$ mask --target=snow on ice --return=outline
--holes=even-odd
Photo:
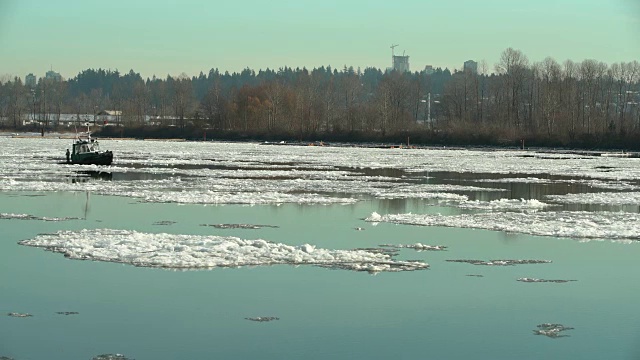
[[[429,268],[427,263],[416,261],[405,261],[395,260],[387,254],[370,252],[363,250],[333,250],[323,249],[307,244],[295,246],[261,240],[246,240],[235,237],[180,235],[161,233],[144,233],[126,230],[99,229],[95,230],[62,231],[52,234],[40,234],[33,239],[21,241],[22,245],[45,248],[50,251],[61,253],[66,257],[74,259],[103,261],[129,264],[144,267],[155,267],[175,269],[202,269],[283,264],[298,265],[312,265],[329,268],[372,272],[392,272],[422,270]]]
[[[382,215],[374,212],[364,220],[374,223],[384,222],[409,225],[472,228],[544,236],[585,239],[630,240],[640,240],[640,214],[621,212],[604,212],[563,211],[559,212],[497,212],[454,215],[408,214]]]

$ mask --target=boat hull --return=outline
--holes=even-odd
[[[71,156],[70,162],[71,164],[88,165],[111,165],[113,160],[113,153],[110,151],[105,151],[107,152],[93,153],[75,154]]]

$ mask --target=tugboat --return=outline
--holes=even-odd
[[[98,140],[91,138],[90,131],[87,131],[86,136],[82,137],[79,134],[72,145],[72,152],[66,151],[66,160],[67,164],[103,165],[111,165],[113,158],[113,153],[110,151],[100,151]]]

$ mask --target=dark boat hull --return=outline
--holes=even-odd
[[[71,164],[89,165],[111,165],[113,160],[113,154],[110,150],[106,152],[96,153],[92,153],[80,154],[72,155],[70,161]]]

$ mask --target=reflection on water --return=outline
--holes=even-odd
[[[378,168],[374,169],[370,168],[364,168],[360,169],[357,169],[356,172],[366,176],[370,176],[372,177],[376,176],[398,178],[407,177],[408,174],[403,170],[399,169],[389,168]],[[339,170],[344,171],[354,171],[354,168],[339,168]]]
[[[117,172],[95,171],[77,171],[75,176],[69,177],[72,183],[84,183],[94,181],[133,181],[156,180],[162,180],[171,178],[172,174],[158,174],[143,172]]]
[[[526,174],[492,174],[470,173],[440,172],[431,172],[428,179],[424,180],[424,183],[458,185],[469,185],[481,187],[506,189],[506,192],[492,192],[486,191],[464,192],[458,192],[468,196],[470,200],[491,201],[503,198],[531,200],[536,199],[544,202],[547,195],[563,195],[577,193],[593,193],[602,192],[607,190],[591,186],[586,183],[557,182],[577,179],[565,176],[545,175],[535,175],[537,178],[550,181],[538,183],[509,182],[491,181],[491,179],[518,178],[533,176]],[[640,206],[634,205],[599,205],[577,204],[562,204],[547,210],[552,211],[566,210],[571,211],[613,211],[640,212]],[[477,182],[480,179],[489,181]]]
[[[566,204],[562,206],[562,210],[573,211],[587,211],[591,212],[606,211],[620,211],[632,213],[640,213],[640,206],[636,205],[611,205],[589,204]]]
[[[69,176],[70,182],[74,184],[77,183],[84,183],[97,180],[102,181],[111,181],[113,176],[111,172],[93,171],[77,171],[75,176]]]

